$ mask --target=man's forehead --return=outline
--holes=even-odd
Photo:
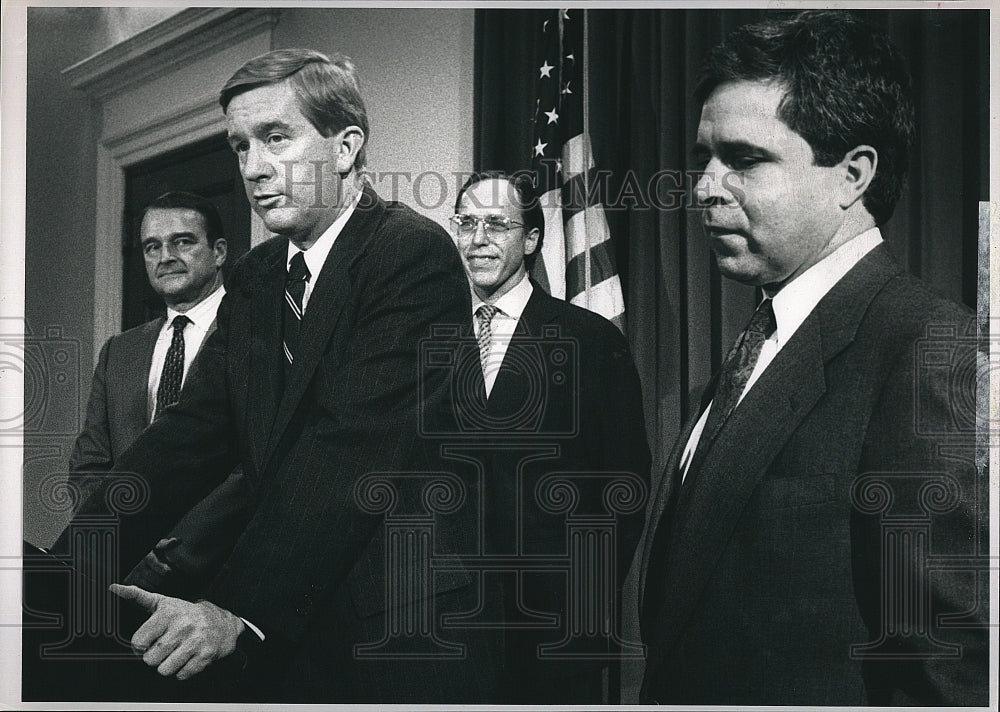
[[[173,234],[183,232],[189,232],[199,234],[205,233],[206,229],[204,216],[194,209],[182,207],[157,207],[148,209],[143,218],[140,229],[143,236],[150,234]]]
[[[750,145],[773,146],[800,136],[789,127],[778,116],[779,107],[786,93],[785,89],[781,84],[771,81],[740,81],[721,84],[709,95],[703,106],[698,129],[698,140],[699,144],[722,143],[742,143]]]
[[[502,213],[509,210],[518,211],[516,191],[507,179],[488,179],[476,183],[469,187],[463,194],[460,203],[461,207],[468,211],[481,211]]]

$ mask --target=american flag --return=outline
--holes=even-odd
[[[535,120],[535,141],[532,152],[532,161],[545,218],[545,231],[541,253],[532,270],[532,275],[549,293],[595,312],[612,321],[624,332],[625,326],[624,302],[609,229],[596,187],[601,183],[593,180],[595,168],[587,126],[585,10],[546,11],[542,27],[543,41],[542,63],[538,68]]]

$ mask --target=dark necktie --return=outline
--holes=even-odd
[[[483,304],[477,309],[476,314],[477,322],[479,329],[477,339],[480,355],[480,359],[483,371],[485,376],[491,348],[492,331],[491,326],[492,319],[498,310],[496,306],[488,304]]]
[[[771,299],[766,299],[760,305],[743,333],[727,356],[722,366],[709,414],[688,469],[688,478],[694,479],[705,453],[716,435],[735,408],[752,374],[764,342],[777,328]],[[683,470],[679,467],[666,475],[672,478],[671,488],[654,534],[650,552],[648,573],[642,613],[644,626],[650,625],[663,599],[667,579],[665,567],[681,488],[683,484]]]
[[[169,346],[161,373],[156,398],[156,407],[154,415],[154,419],[161,413],[163,409],[176,402],[179,397],[183,380],[185,352],[185,346],[183,331],[187,324],[192,322],[189,318],[183,315],[177,315],[172,322],[173,334],[170,346]]]
[[[285,295],[283,313],[283,349],[288,367],[294,362],[294,358],[298,348],[301,323],[303,315],[303,299],[307,282],[310,278],[310,274],[304,259],[304,253],[298,252],[291,258],[285,285]]]
[[[721,369],[715,393],[706,422],[688,469],[689,474],[695,472],[710,445],[724,424],[735,409],[755,367],[764,343],[776,330],[776,322],[771,299],[765,299],[759,306],[743,333],[727,356]]]

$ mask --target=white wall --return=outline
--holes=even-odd
[[[455,172],[471,171],[473,156],[473,75],[474,9],[396,9],[374,8],[306,9],[284,9],[274,33],[275,48],[302,47],[348,55],[357,66],[372,131],[367,162],[382,198],[396,198],[444,225],[451,214],[457,190]],[[397,178],[395,196],[390,171],[402,171],[408,175]],[[443,187],[439,175],[446,179]]]

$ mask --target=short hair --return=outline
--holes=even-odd
[[[140,217],[140,224],[150,209],[189,209],[201,215],[205,228],[207,240],[210,247],[214,246],[217,241],[225,238],[222,220],[218,211],[213,203],[208,199],[193,193],[184,191],[169,191],[159,196],[146,205]]]
[[[530,171],[518,171],[512,174],[501,170],[489,170],[472,173],[459,191],[455,203],[455,212],[458,212],[463,195],[474,184],[488,180],[497,180],[506,181],[513,186],[517,199],[517,205],[520,210],[525,232],[529,232],[533,229],[538,229],[539,235],[534,253],[525,256],[525,263],[529,271],[533,266],[535,261],[540,253],[544,235],[544,216],[536,190],[534,178]]]
[[[915,131],[915,123],[910,76],[902,56],[885,33],[842,11],[805,11],[789,19],[770,20],[738,28],[709,53],[696,86],[695,99],[702,105],[720,84],[738,81],[775,81],[786,91],[778,108],[778,118],[807,141],[813,152],[816,166],[833,166],[840,162],[848,151],[860,145],[871,145],[878,153],[877,171],[863,198],[863,204],[879,226],[889,219],[901,192]]]
[[[300,111],[321,135],[328,137],[351,125],[361,127],[366,144],[369,136],[368,120],[353,62],[348,57],[337,54],[328,56],[314,50],[293,48],[275,50],[251,59],[233,74],[220,91],[219,101],[224,113],[235,96],[260,86],[277,84],[287,79],[297,97]],[[365,165],[366,153],[364,142],[355,159],[355,169],[360,170]]]

